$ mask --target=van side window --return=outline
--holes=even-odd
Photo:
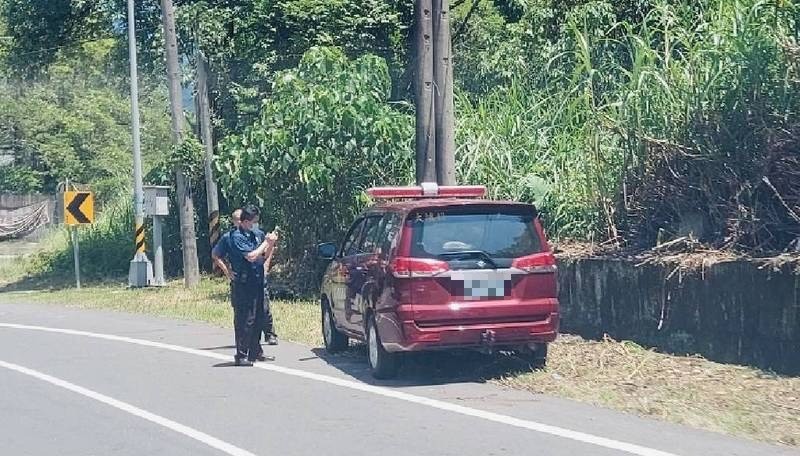
[[[383,215],[377,215],[375,216],[370,216],[367,220],[364,232],[363,241],[361,244],[360,253],[367,254],[376,253],[380,240],[380,235],[383,224]]]
[[[381,234],[382,243],[380,247],[382,255],[388,255],[396,245],[396,242],[399,236],[402,218],[401,214],[395,213],[387,213],[384,217],[384,225]]]
[[[358,245],[358,241],[364,225],[364,219],[360,219],[352,226],[346,237],[341,249],[340,256],[344,257],[353,255],[357,254]]]

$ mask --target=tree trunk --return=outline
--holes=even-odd
[[[416,67],[417,71],[415,84],[416,112],[416,177],[417,183],[436,181],[436,170],[435,103],[433,97],[433,60],[432,37],[432,0],[417,0],[415,6],[415,37]]]
[[[208,62],[202,52],[198,52],[196,57],[197,65],[197,85],[198,123],[201,139],[205,149],[204,161],[209,231],[209,237],[210,249],[214,246],[219,239],[220,229],[218,190],[214,177],[213,166],[214,144],[209,97],[208,74]]]
[[[177,147],[183,142],[183,116],[181,79],[179,66],[177,40],[175,28],[174,11],[172,0],[161,0],[162,14],[165,44],[166,63],[171,112],[173,144]],[[186,287],[192,288],[198,284],[200,279],[194,220],[195,213],[190,184],[180,165],[175,169],[176,179],[176,187],[181,229],[181,236],[183,256],[184,282]]]
[[[453,67],[450,22],[449,0],[433,0],[433,34],[434,38],[433,53],[434,60],[435,138],[435,155],[437,182],[441,185],[455,185],[456,181],[455,170],[454,118],[453,81]]]

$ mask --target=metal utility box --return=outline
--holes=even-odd
[[[151,262],[145,257],[142,259],[135,259],[130,262],[129,273],[129,286],[136,288],[146,287],[152,284],[154,280],[154,274]]]
[[[154,216],[165,216],[169,215],[169,186],[143,186],[144,196],[144,210],[145,216],[151,217]]]

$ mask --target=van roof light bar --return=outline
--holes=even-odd
[[[441,186],[432,182],[423,182],[419,186],[379,187],[374,187],[367,190],[367,194],[371,197],[377,199],[408,198],[412,199],[431,198],[481,198],[485,196],[486,192],[486,187],[481,185],[469,186]]]

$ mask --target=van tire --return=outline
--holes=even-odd
[[[537,370],[546,368],[549,343],[536,343],[534,349],[528,348],[524,349],[520,354],[522,359],[523,359],[528,363],[531,368]]]
[[[377,379],[390,379],[397,376],[399,365],[399,354],[386,351],[380,338],[374,316],[370,316],[367,323],[366,332],[366,336],[368,356],[368,360],[373,377]]]
[[[331,310],[327,300],[323,300],[322,305],[321,325],[326,352],[333,354],[341,352],[348,348],[349,344],[349,337],[336,328],[335,321]]]

